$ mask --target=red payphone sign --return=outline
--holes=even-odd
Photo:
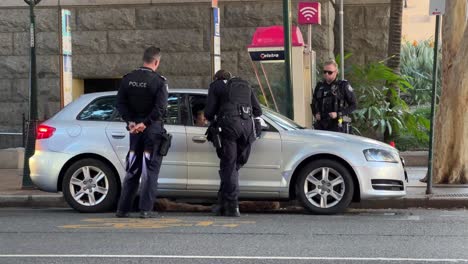
[[[320,13],[321,8],[320,3],[316,2],[300,2],[298,8],[298,23],[301,24],[321,24],[321,11]]]

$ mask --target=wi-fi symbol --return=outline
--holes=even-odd
[[[318,11],[318,10],[312,7],[308,6],[309,7],[304,7],[300,9],[300,13],[308,20],[315,16]]]

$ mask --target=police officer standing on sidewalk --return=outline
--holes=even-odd
[[[254,117],[261,117],[262,111],[259,102],[248,82],[237,77],[230,78],[230,73],[220,69],[215,75],[215,80],[210,86],[208,94],[207,104],[205,108],[205,117],[211,122],[216,122],[220,129],[221,144],[217,149],[217,153],[220,160],[220,167],[219,174],[221,179],[216,214],[219,215],[239,217],[240,215],[238,202],[239,188],[239,170],[248,160],[252,144],[256,138],[256,134],[254,124]]]
[[[347,80],[338,80],[337,77],[338,72],[337,63],[334,61],[326,61],[323,70],[324,79],[317,84],[314,90],[312,106],[312,111],[316,121],[314,125],[315,129],[333,131],[347,133],[351,133],[351,128],[350,124],[351,120],[349,116],[356,108],[357,104],[355,95],[351,86]]]
[[[130,146],[126,161],[126,174],[116,214],[117,217],[129,217],[129,212],[131,208],[136,191],[138,190],[140,178],[141,178],[139,209],[141,218],[148,218],[153,217],[157,214],[152,211],[156,195],[158,176],[162,161],[162,157],[159,150],[164,133],[163,120],[167,106],[168,92],[168,87],[166,78],[155,72],[160,62],[160,49],[152,46],[146,49],[143,56],[143,66],[126,75],[123,79],[117,95],[117,108],[123,118],[127,123],[127,128],[130,133]]]

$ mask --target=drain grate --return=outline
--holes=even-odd
[[[433,197],[453,197],[468,198],[468,193],[449,193],[447,194],[435,194],[431,196]]]

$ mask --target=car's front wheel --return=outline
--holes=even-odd
[[[113,209],[117,201],[118,191],[118,186],[115,174],[109,166],[101,161],[94,159],[82,159],[72,164],[65,173],[62,185],[62,189],[65,200],[71,207],[81,212],[104,212]]]
[[[340,163],[334,160],[324,159],[314,161],[303,167],[296,182],[296,191],[299,199],[305,207],[313,213],[318,214],[334,214],[342,212],[348,207],[353,197],[354,187],[353,181],[349,171]]]

